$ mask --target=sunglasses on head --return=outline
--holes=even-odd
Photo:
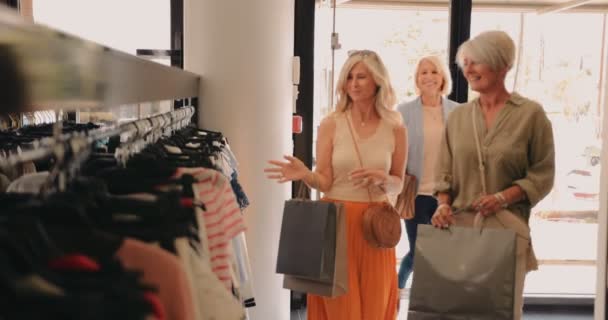
[[[377,56],[377,55],[374,51],[370,50],[350,50],[347,52],[349,57],[356,55],[359,55],[363,57],[370,56]]]

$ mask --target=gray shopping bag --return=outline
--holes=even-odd
[[[336,220],[335,237],[336,241],[335,250],[335,254],[333,262],[334,267],[333,272],[333,278],[329,281],[320,281],[308,278],[289,275],[285,275],[283,285],[284,288],[306,293],[328,297],[336,297],[347,293],[348,289],[348,266],[346,224],[346,215],[341,204],[336,206]]]
[[[276,272],[283,274],[301,277],[324,282],[331,282],[333,278],[336,242],[336,222],[337,204],[331,202],[294,199],[285,202],[280,238]]]
[[[435,228],[429,225],[419,225],[415,251],[414,272],[409,305],[408,320],[513,320],[516,252],[516,233],[510,229],[454,227],[444,230]]]

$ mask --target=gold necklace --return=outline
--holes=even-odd
[[[428,111],[425,112],[434,120],[437,121],[441,119],[442,117],[442,107],[438,106],[433,106],[435,107],[426,107],[424,108]],[[435,112],[439,110],[441,111],[437,112]]]
[[[361,126],[364,127],[366,126],[366,124],[363,116],[361,112],[359,113],[361,120]]]

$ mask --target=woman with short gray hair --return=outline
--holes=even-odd
[[[505,86],[505,78],[515,61],[515,46],[511,38],[503,31],[486,31],[462,44],[457,53],[458,63],[472,90],[479,92],[479,97],[461,106],[452,112],[447,122],[440,150],[435,188],[438,205],[432,219],[432,224],[437,227],[444,228],[452,224],[459,226],[472,226],[476,215],[484,216],[484,227],[509,228],[517,233],[514,305],[514,319],[521,319],[523,303],[523,290],[526,272],[537,269],[537,263],[532,249],[528,224],[531,209],[551,191],[554,181],[555,167],[554,144],[551,123],[540,104],[513,92],[508,92]],[[463,211],[456,215],[452,213],[456,210]]]

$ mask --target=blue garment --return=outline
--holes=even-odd
[[[396,109],[401,113],[403,120],[408,132],[408,157],[406,170],[408,174],[415,176],[417,181],[416,190],[418,190],[418,185],[423,172],[424,142],[424,130],[423,107],[421,98],[419,97],[409,102],[400,104]],[[415,200],[414,218],[410,220],[405,220],[405,223],[410,249],[408,253],[402,260],[399,271],[398,278],[398,287],[403,289],[413,269],[413,263],[418,224],[430,224],[431,218],[437,207],[437,200],[431,196],[423,195],[418,195]],[[442,96],[442,102],[443,120],[445,125],[449,115],[459,104]]]
[[[235,195],[240,208],[241,209],[248,207],[250,203],[248,198],[245,193],[242,187],[238,181],[238,176],[236,170],[234,170],[232,174],[230,182],[231,182],[231,186]]]
[[[417,228],[419,224],[430,224],[432,216],[437,208],[437,201],[434,197],[425,195],[418,195],[415,199],[415,215],[413,219],[405,220],[405,225],[409,242],[409,253],[402,259],[398,275],[398,284],[399,288],[404,288],[407,281],[413,270],[413,263],[415,248],[415,244],[417,236]]]
[[[423,171],[423,156],[424,152],[423,147],[424,137],[423,132],[423,106],[420,96],[414,100],[399,105],[397,109],[402,115],[404,123],[407,128],[408,134],[408,150],[407,173],[416,177],[417,179],[417,184],[419,182]],[[449,113],[455,109],[459,104],[442,96],[443,121],[445,125],[448,118]],[[418,190],[418,184],[415,189]]]

